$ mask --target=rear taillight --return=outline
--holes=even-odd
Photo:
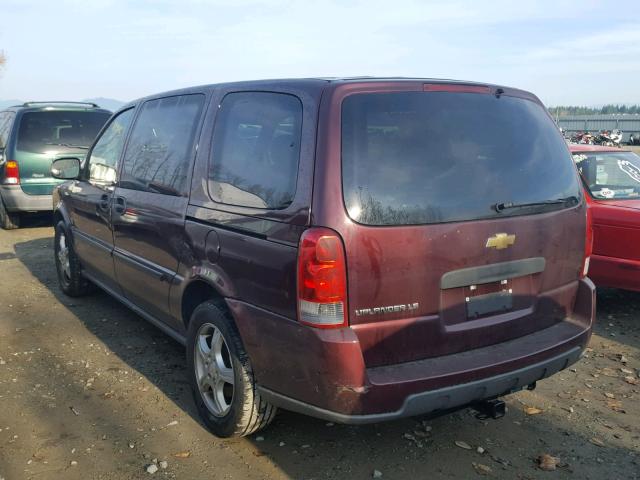
[[[582,271],[582,277],[586,277],[588,273],[590,261],[590,256],[592,255],[593,249],[594,235],[591,209],[587,204],[586,213],[586,227],[585,250]]]
[[[4,184],[20,184],[19,170],[18,165],[16,161],[9,160],[5,164],[5,177]]]
[[[298,317],[300,322],[312,326],[322,328],[335,328],[347,325],[347,289],[345,252],[342,240],[336,232],[325,228],[312,228],[305,231],[301,237],[298,255]]]

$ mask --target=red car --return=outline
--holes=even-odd
[[[630,151],[617,148],[588,145],[571,145],[570,148],[583,180],[592,216],[594,235],[594,242],[589,271],[589,276],[598,286],[609,287],[640,291],[640,156]]]

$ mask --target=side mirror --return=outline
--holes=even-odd
[[[53,161],[51,167],[51,174],[54,178],[66,180],[77,179],[80,173],[80,159],[73,157],[67,157],[65,158],[60,158]]]

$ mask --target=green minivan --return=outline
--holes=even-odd
[[[71,102],[30,102],[17,106],[10,107],[0,112],[0,226],[5,229],[19,228],[21,213],[53,210],[51,194],[55,186],[62,182],[51,177],[50,169],[52,161],[58,158],[71,156],[83,158],[87,150],[102,127],[110,117],[111,112],[93,103]]]

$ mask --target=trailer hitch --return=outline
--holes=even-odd
[[[496,419],[500,418],[504,416],[506,412],[506,407],[504,401],[499,399],[493,399],[480,402],[473,405],[472,408],[477,412],[476,417],[481,420],[484,420],[489,418]]]

